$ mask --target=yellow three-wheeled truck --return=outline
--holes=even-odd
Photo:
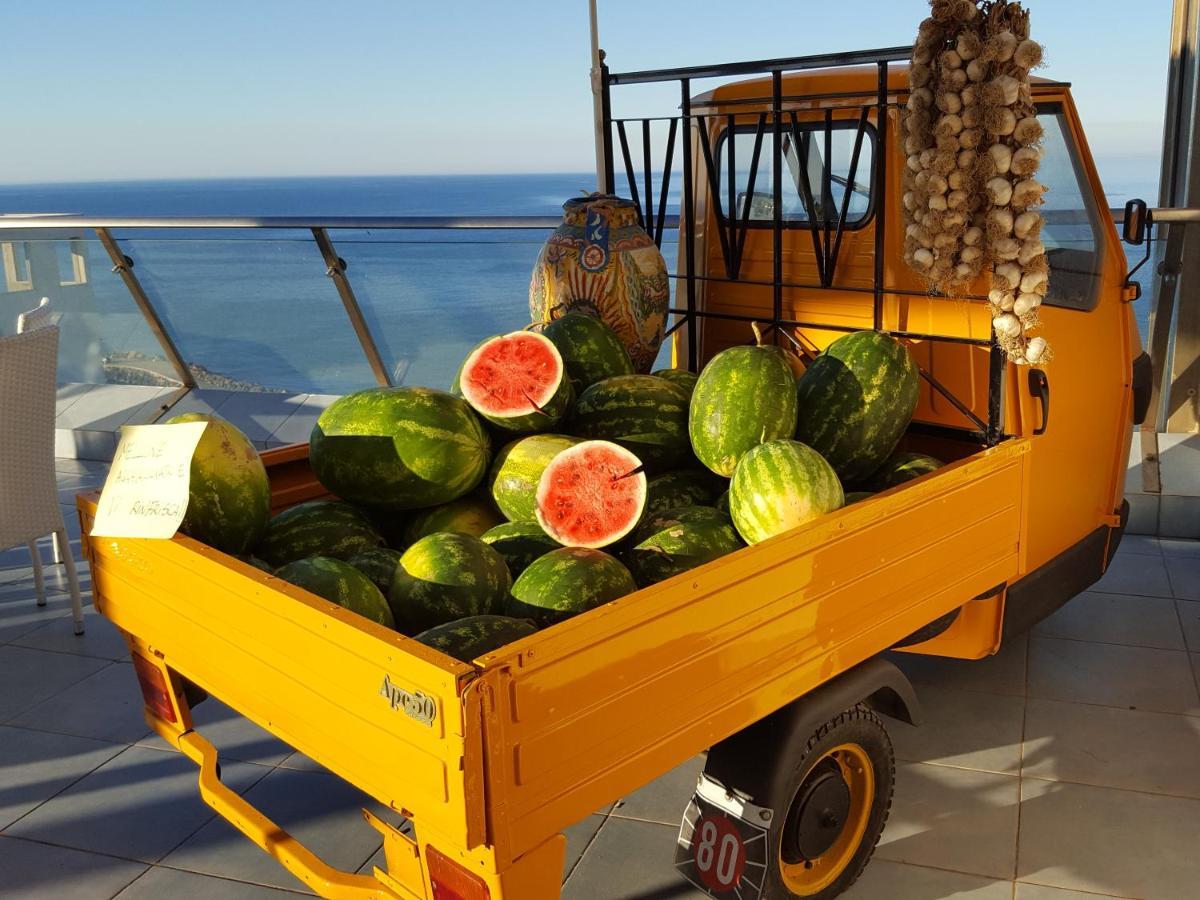
[[[1132,314],[1125,262],[1067,84],[1036,81],[1032,92],[1046,133],[1041,179],[1049,186],[1043,234],[1052,271],[1041,331],[1059,353],[1046,370],[1007,364],[994,346],[984,297],[932,297],[901,262],[899,111],[906,99],[905,47],[889,50],[666,71],[603,74],[611,189],[624,188],[611,163],[619,152],[648,231],[661,240],[673,155],[683,159],[674,339],[675,364],[698,368],[719,349],[748,340],[751,319],[772,324],[774,335],[815,353],[844,332],[874,327],[904,340],[923,371],[922,394],[905,446],[949,462],[935,472],[462,664],[192,540],[87,539],[97,608],[127,635],[151,725],[199,766],[201,795],[213,808],[322,896],[453,900],[537,900],[559,896],[567,826],[707,749],[706,769],[683,816],[676,863],[682,875],[717,897],[833,897],[864,868],[885,823],[895,774],[891,746],[878,711],[915,723],[920,717],[911,685],[881,654],[890,649],[968,659],[984,658],[1102,576],[1123,534],[1122,490],[1131,426],[1139,417],[1151,382]],[[412,822],[403,832],[367,813],[383,837],[387,865],[366,876],[333,870],[221,782],[216,749],[193,729],[188,701],[204,691],[218,698]],[[631,166],[627,120],[612,119],[611,89],[651,81],[677,83],[683,107],[672,117],[656,208],[648,168]],[[323,495],[300,445],[266,453],[275,509]],[[755,76],[694,97],[692,78]],[[95,496],[78,501],[86,535],[95,509]]]

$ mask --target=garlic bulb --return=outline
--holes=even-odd
[[[1019,145],[1031,145],[1041,140],[1044,134],[1044,130],[1035,115],[1020,119],[1012,131],[1014,139]]]
[[[960,257],[963,261],[973,263],[979,261],[982,257],[982,250],[977,246],[965,246],[960,253]]]
[[[959,94],[953,91],[946,91],[937,96],[936,103],[938,109],[947,114],[956,114],[960,112],[962,108],[962,103]]]
[[[1033,40],[1027,39],[1018,44],[1013,56],[1013,62],[1018,66],[1026,70],[1038,67],[1042,63],[1044,54],[1042,46]]]
[[[1013,306],[1013,312],[1020,317],[1024,317],[1038,308],[1042,304],[1042,299],[1040,295],[1033,293],[1021,293],[1016,299]]]
[[[988,84],[994,89],[995,98],[994,102],[1009,106],[1017,102],[1019,95],[1019,82],[1014,78],[1008,75],[999,75]]]
[[[1011,166],[1013,173],[1023,177],[1035,174],[1040,164],[1041,153],[1037,147],[1022,147],[1012,154]]]
[[[958,144],[964,149],[973,149],[977,147],[981,141],[982,135],[980,129],[970,128],[965,128],[958,137]]]
[[[942,53],[939,60],[942,66],[951,69],[959,69],[963,64],[963,58],[953,48]]]
[[[953,190],[962,190],[968,185],[968,175],[960,169],[956,169],[947,176],[949,187]]]
[[[1011,261],[996,265],[994,272],[995,276],[994,285],[1001,290],[1011,291],[1017,289],[1021,285],[1022,275],[1020,267]]]
[[[1010,210],[1003,208],[996,208],[989,211],[987,217],[987,226],[988,234],[996,239],[1005,236],[1013,232],[1013,215]]]
[[[993,204],[998,207],[1004,207],[1008,205],[1013,195],[1013,187],[1007,179],[1000,176],[996,176],[988,180],[984,186]]]
[[[930,195],[928,206],[931,210],[945,210],[948,208],[948,204],[946,195],[939,193],[935,193]]]
[[[998,136],[1006,136],[1014,133],[1017,125],[1017,120],[1012,110],[1004,107],[997,107],[989,110],[984,117],[984,127],[992,134]]]
[[[966,216],[964,212],[960,210],[952,210],[943,216],[942,226],[947,229],[955,229],[966,224]]]
[[[982,229],[976,226],[972,226],[966,230],[963,236],[963,241],[967,246],[972,247],[981,243],[983,235]]]
[[[959,169],[966,171],[970,170],[974,164],[976,159],[976,152],[972,150],[963,150],[958,154],[957,161],[957,165]]]
[[[957,90],[961,89],[968,84],[968,76],[964,69],[954,69],[947,72],[945,82]]]
[[[928,178],[928,190],[932,193],[945,193],[949,187],[946,178],[936,172],[930,172]]]
[[[930,168],[932,165],[935,153],[932,149],[924,149],[919,155],[919,159],[921,164],[921,168]]]
[[[1035,180],[1029,179],[1019,182],[1013,187],[1012,196],[1012,201],[1015,206],[1025,207],[1039,202],[1045,190],[1044,186]]]
[[[965,84],[960,91],[960,99],[964,106],[969,108],[977,104],[978,98],[976,86],[973,84]]]
[[[981,82],[987,77],[988,67],[986,63],[978,59],[973,59],[966,65],[966,71],[968,78],[971,82]]]
[[[998,143],[992,145],[988,151],[995,166],[995,170],[996,174],[1001,175],[1007,174],[1010,170],[1013,154],[1011,150],[1007,145]]]
[[[996,33],[988,42],[987,49],[991,54],[993,59],[997,62],[1006,62],[1012,58],[1018,45],[1018,40],[1012,32],[1008,31]]]
[[[1019,239],[1025,240],[1036,236],[1040,231],[1042,219],[1039,213],[1032,211],[1027,211],[1017,216],[1014,225],[1014,232]]]
[[[925,269],[930,268],[934,261],[934,256],[930,250],[922,248],[915,251],[913,255],[913,259],[915,263]]]
[[[973,128],[978,127],[982,121],[982,115],[978,106],[964,106],[961,116],[964,127]]]
[[[1015,337],[1021,334],[1023,329],[1020,321],[1017,316],[1010,312],[1005,312],[993,318],[993,327],[999,336]]]
[[[1024,242],[1021,246],[1018,255],[1018,262],[1024,267],[1028,266],[1033,260],[1045,253],[1045,247],[1043,243],[1035,238],[1035,239]]]
[[[953,234],[946,231],[942,231],[934,236],[933,240],[934,248],[940,250],[947,250],[953,248],[957,242],[957,237]]]
[[[968,196],[966,192],[962,190],[953,190],[948,194],[947,201],[949,208],[955,210],[965,209],[968,201]]]
[[[1049,348],[1047,343],[1044,338],[1038,337],[1034,337],[1029,343],[1025,349],[1025,358],[1028,363],[1033,364],[1037,364],[1047,357]]]
[[[911,154],[907,157],[906,164],[908,169],[913,172],[916,173],[920,172],[923,168],[920,162],[920,158],[918,154]]]
[[[936,130],[939,135],[946,135],[957,136],[963,129],[963,123],[961,117],[955,114],[949,114],[944,116],[940,119]]]
[[[1048,273],[1044,271],[1034,271],[1023,274],[1019,282],[1020,289],[1022,293],[1035,293],[1044,294],[1048,286]]]
[[[960,262],[955,268],[955,274],[959,280],[966,281],[971,279],[975,273],[973,266],[966,262]]]
[[[1008,237],[1004,237],[994,242],[992,246],[994,256],[1000,260],[1008,261],[1017,259],[1022,245],[1014,238]]]

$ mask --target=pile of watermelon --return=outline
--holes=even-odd
[[[373,388],[339,398],[321,414],[309,441],[312,471],[334,498],[301,503],[268,518],[269,492],[265,471],[251,444],[229,424],[210,417],[215,440],[193,460],[193,494],[184,531],[354,612],[464,661],[793,528],[939,467],[937,459],[895,451],[917,403],[918,370],[902,342],[872,331],[850,333],[834,342],[807,367],[781,348],[758,342],[721,351],[698,375],[675,368],[638,375],[622,342],[602,321],[582,312],[569,312],[550,324],[486,339],[463,360],[449,392],[423,387]]]

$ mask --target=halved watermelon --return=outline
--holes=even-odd
[[[617,542],[632,530],[641,519],[647,499],[647,480],[642,468],[642,461],[630,451],[610,441],[595,440],[583,442],[558,453],[544,470],[538,484],[536,514],[537,521],[551,538],[566,546],[598,549]]]
[[[458,382],[463,397],[477,413],[502,430],[524,433],[548,431],[563,418],[573,399],[573,390],[559,351],[549,339],[537,333],[520,331],[486,340],[472,351],[460,370]]]

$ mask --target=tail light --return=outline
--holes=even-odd
[[[134,651],[131,656],[135,672],[146,706],[159,717],[170,723],[175,723],[177,718],[170,690],[162,669]]]
[[[433,900],[489,900],[490,894],[487,884],[478,876],[467,871],[431,846],[426,847],[426,857],[433,895]]]

